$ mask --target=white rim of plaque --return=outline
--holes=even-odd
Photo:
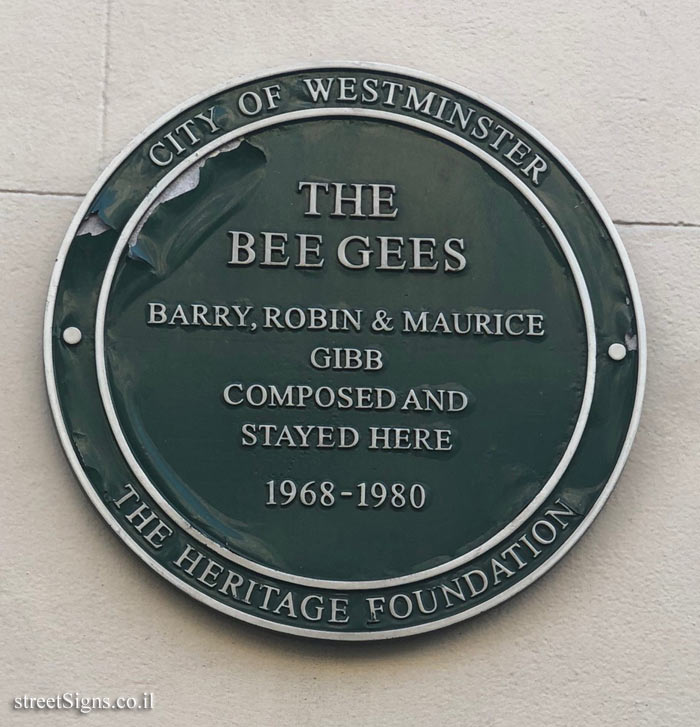
[[[95,347],[96,369],[102,403],[113,433],[123,456],[140,483],[161,508],[183,529],[194,538],[227,559],[261,574],[291,583],[319,588],[356,590],[404,585],[447,572],[474,559],[504,540],[516,530],[538,509],[560,480],[572,459],[585,429],[595,388],[596,354],[595,330],[592,306],[584,278],[572,249],[557,223],[537,196],[507,167],[477,146],[453,133],[426,122],[392,112],[326,107],[322,109],[299,110],[256,121],[217,137],[179,163],[152,188],[126,223],[113,250],[103,280],[98,301],[95,331]],[[394,123],[433,134],[473,155],[498,172],[525,197],[548,227],[562,251],[572,273],[583,311],[586,331],[587,353],[585,384],[577,421],[564,453],[551,475],[537,494],[520,513],[498,532],[469,551],[438,566],[390,578],[366,580],[336,580],[303,576],[269,567],[245,557],[226,547],[196,527],[162,495],[140,465],[121,427],[112,396],[107,372],[104,341],[106,312],[114,276],[124,252],[167,190],[180,176],[197,163],[203,163],[220,148],[249,134],[290,122],[322,118],[348,118],[372,119]]]
[[[563,153],[532,126],[499,104],[465,87],[434,75],[395,65],[371,62],[343,61],[325,61],[272,68],[253,74],[238,77],[183,102],[162,116],[131,141],[106,167],[85,196],[64,237],[52,272],[45,309],[43,344],[45,376],[50,407],[63,449],[74,472],[89,499],[121,540],[140,558],[162,577],[195,599],[221,612],[270,630],[319,639],[354,641],[389,639],[432,631],[473,617],[496,606],[524,589],[552,568],[575,545],[606,503],[628,458],[640,420],[645,387],[647,362],[645,321],[639,290],[629,258],[614,224],[596,194]],[[490,599],[454,615],[419,625],[386,630],[341,632],[312,629],[282,624],[250,614],[212,598],[172,574],[135,541],[123,528],[100,498],[79,461],[62,415],[52,358],[53,338],[53,319],[57,292],[68,250],[95,197],[121,163],[153,133],[184,111],[212,96],[238,86],[278,75],[326,69],[366,70],[393,73],[444,87],[472,99],[497,113],[527,133],[562,166],[587,197],[609,234],[621,263],[630,291],[637,329],[638,369],[634,404],[626,436],[617,461],[599,497],[568,539],[548,558],[528,575]],[[595,336],[589,337],[589,353],[596,345]],[[196,154],[207,150],[203,148],[186,159],[194,164]],[[352,116],[353,109],[342,109],[344,115]],[[188,524],[186,530],[192,535],[193,526]],[[322,581],[312,580],[316,586]]]

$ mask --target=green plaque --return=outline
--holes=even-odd
[[[454,84],[402,69],[364,64],[331,64],[283,70],[236,82],[177,108],[138,138],[109,166],[86,197],[61,248],[50,288],[45,327],[45,359],[50,400],[63,447],[89,498],[123,541],[156,571],[193,597],[242,620],[298,635],[349,640],[389,638],[428,631],[475,615],[515,594],[552,566],[581,536],[610,493],[627,457],[639,418],[645,370],[644,326],[636,284],[618,235],[598,200],[569,163],[536,131],[502,108]]]

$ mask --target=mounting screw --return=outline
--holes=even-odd
[[[63,339],[67,344],[72,345],[76,345],[81,341],[82,337],[82,333],[79,328],[72,326],[65,329],[62,335]]]
[[[621,361],[626,357],[627,353],[627,348],[621,343],[614,343],[609,346],[608,350],[608,354],[610,358],[616,361]]]

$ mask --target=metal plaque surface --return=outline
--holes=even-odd
[[[132,143],[104,172],[84,201],[60,250],[46,307],[45,358],[50,401],[63,446],[84,489],[111,527],[152,568],[198,600],[251,623],[306,636],[342,639],[388,638],[427,631],[473,616],[515,594],[552,566],[575,543],[605,502],[623,466],[639,419],[645,370],[644,327],[637,288],[622,243],[602,206],[575,170],[540,134],[501,107],[454,84],[403,69],[369,64],[339,63],[271,72],[236,82],[175,109]]]

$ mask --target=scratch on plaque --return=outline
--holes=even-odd
[[[101,219],[98,213],[94,212],[85,217],[78,228],[77,232],[77,236],[84,235],[98,236],[112,229],[112,228]]]
[[[200,181],[201,169],[207,162],[223,153],[232,151],[239,147],[245,138],[240,138],[221,146],[216,150],[196,163],[181,175],[161,193],[154,203],[150,207],[137,226],[129,241],[129,248],[133,247],[137,242],[139,234],[147,221],[160,205],[189,192],[196,188]]]
[[[220,209],[214,211],[213,217],[217,222],[229,215],[241,206],[262,177],[261,171],[267,162],[267,157],[263,149],[242,137],[220,147],[194,164],[163,191],[145,213],[129,239],[127,257],[146,263],[157,278],[177,268],[204,240],[203,229],[191,230],[188,221],[181,218],[184,208],[172,205],[173,201],[197,190],[205,176],[210,187],[214,179],[214,171],[207,168],[210,163],[218,157],[229,167],[227,178],[229,189],[220,184],[220,194],[213,193],[214,199],[218,201]],[[155,231],[165,225],[173,225],[173,233],[168,235],[168,245],[156,245],[149,232],[149,228]]]
[[[626,348],[630,351],[636,351],[638,347],[638,340],[636,334],[625,334],[625,342]]]
[[[195,189],[199,185],[201,168],[204,162],[195,165],[182,174],[170,185],[161,194],[142,217],[131,236],[128,243],[128,256],[134,259],[138,259],[150,263],[149,259],[139,252],[137,246],[139,236],[143,227],[158,207],[166,202],[183,195]]]

